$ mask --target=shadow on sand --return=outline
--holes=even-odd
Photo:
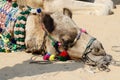
[[[21,64],[17,64],[12,67],[5,67],[1,69],[0,70],[0,80],[5,80],[12,79],[16,77],[32,76],[36,75],[40,75],[41,74],[54,72],[67,71],[71,71],[75,70],[79,68],[83,68],[84,66],[84,64],[79,62],[64,62],[60,63],[48,64],[29,64],[29,60],[27,61],[25,61]]]

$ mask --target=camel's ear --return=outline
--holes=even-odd
[[[45,26],[45,27],[49,33],[52,33],[55,28],[54,24],[54,20],[53,19],[49,14],[45,14],[43,17],[43,22]]]
[[[69,16],[71,19],[72,17],[72,12],[67,8],[63,8],[63,14]]]

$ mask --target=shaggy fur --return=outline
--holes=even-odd
[[[33,52],[31,53],[39,52],[40,55],[40,50],[44,40],[44,37],[45,33],[43,29],[42,30],[43,23],[40,21],[42,21],[41,18],[39,15],[29,15],[27,19],[26,30],[26,34],[25,43],[27,48],[26,52]],[[38,18],[39,16],[40,18]]]
[[[34,8],[41,8],[39,7],[43,8],[43,0],[23,0],[25,1],[21,0],[17,0],[18,5],[21,6],[26,6],[26,5],[31,7]]]
[[[51,15],[45,14],[43,18],[43,22],[45,26],[45,27],[49,33],[52,33],[55,28],[54,24],[54,20],[49,16]]]
[[[25,30],[26,30],[25,44],[26,46],[26,52],[30,52],[34,53],[41,54],[41,49],[44,42],[44,39],[45,33],[42,28],[43,24],[42,19],[42,14],[38,15],[30,14],[27,19],[26,26]],[[17,0],[17,2],[20,8],[26,6],[28,6],[32,8],[43,8],[43,0],[23,0],[25,1],[21,0]]]

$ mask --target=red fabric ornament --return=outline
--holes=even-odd
[[[8,2],[12,2],[12,0],[7,0]]]
[[[67,51],[64,51],[60,53],[59,56],[65,57],[69,56],[68,55]]]

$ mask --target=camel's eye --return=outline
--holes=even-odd
[[[94,50],[95,52],[99,52],[101,50],[99,48],[95,48]]]

